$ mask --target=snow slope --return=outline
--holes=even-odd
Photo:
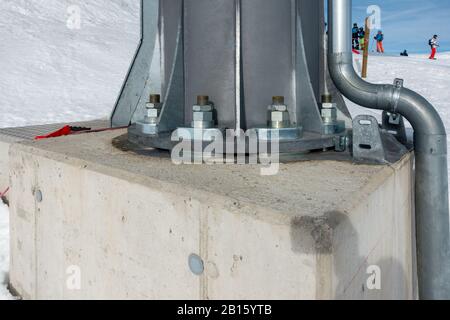
[[[137,46],[140,25],[139,12],[139,0],[0,0],[0,71],[0,127],[17,126],[79,120],[88,120],[109,116]],[[80,14],[80,29],[70,29],[66,24],[71,16],[67,10],[74,5],[78,5]]]
[[[92,119],[109,116],[134,53],[139,36],[139,0],[0,0],[0,70],[0,127],[16,126]],[[428,61],[425,55],[412,56],[407,58],[390,56],[371,56],[369,64],[369,81],[377,83],[391,83],[395,77],[404,78],[406,86],[421,93],[433,103],[443,118],[450,133],[450,57],[450,53],[438,55],[439,61]],[[8,227],[8,209],[0,202],[0,298],[11,298],[4,285],[9,262]],[[67,8],[72,5],[79,5],[81,21],[81,29],[71,29],[67,27]],[[361,108],[349,103],[353,115],[364,113],[379,115],[379,112]]]

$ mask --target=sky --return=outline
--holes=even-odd
[[[380,8],[380,27],[385,34],[385,48],[387,52],[398,53],[406,49],[412,53],[421,53],[429,51],[428,40],[435,34],[439,35],[439,39],[442,51],[450,51],[450,0],[357,0],[353,0],[353,20],[362,26],[369,6],[376,5]]]

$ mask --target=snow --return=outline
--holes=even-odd
[[[13,299],[7,289],[7,276],[9,268],[9,214],[7,206],[3,204],[0,199],[0,300]]]
[[[0,0],[0,38],[2,42],[0,49],[0,69],[3,73],[0,77],[0,127],[17,126],[79,120],[89,120],[108,117],[116,99],[138,43],[140,22],[139,15],[139,0]],[[80,15],[80,29],[73,28],[72,17],[68,10],[74,5],[78,6]]]
[[[18,126],[95,119],[109,116],[136,48],[139,36],[139,0],[0,0],[0,38],[2,42],[0,49],[0,127]],[[405,86],[419,92],[433,103],[443,118],[447,128],[450,133],[450,62],[450,53],[439,54],[437,61],[428,60],[426,55],[414,55],[410,57],[370,55],[368,81],[379,83],[392,83],[394,78],[405,78]],[[8,209],[0,200],[0,299],[11,299],[5,285],[9,262]],[[76,4],[80,11],[81,22],[80,29],[72,29],[68,27],[68,8]],[[379,116],[380,112],[361,108],[349,103],[353,115],[364,113]]]

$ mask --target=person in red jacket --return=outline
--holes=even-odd
[[[434,35],[432,39],[429,40],[429,44],[431,48],[431,54],[429,58],[429,59],[433,60],[437,60],[436,59],[437,48],[439,47],[438,39],[437,41],[438,37],[437,35]]]

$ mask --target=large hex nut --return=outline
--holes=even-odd
[[[214,122],[212,121],[192,121],[191,126],[193,127],[191,128],[202,129],[208,129],[214,127]]]
[[[287,112],[276,111],[272,111],[271,114],[271,121],[274,122],[278,122],[289,121],[289,113]]]
[[[144,123],[151,124],[157,124],[158,122],[158,118],[154,117],[145,117],[144,119]]]
[[[194,112],[193,115],[193,121],[213,121],[213,113],[211,112]]]
[[[322,117],[325,119],[330,119],[334,120],[337,119],[337,110],[334,108],[330,109],[322,109]]]
[[[151,118],[155,118],[159,117],[159,109],[153,108],[151,109],[147,109],[147,117]]]

